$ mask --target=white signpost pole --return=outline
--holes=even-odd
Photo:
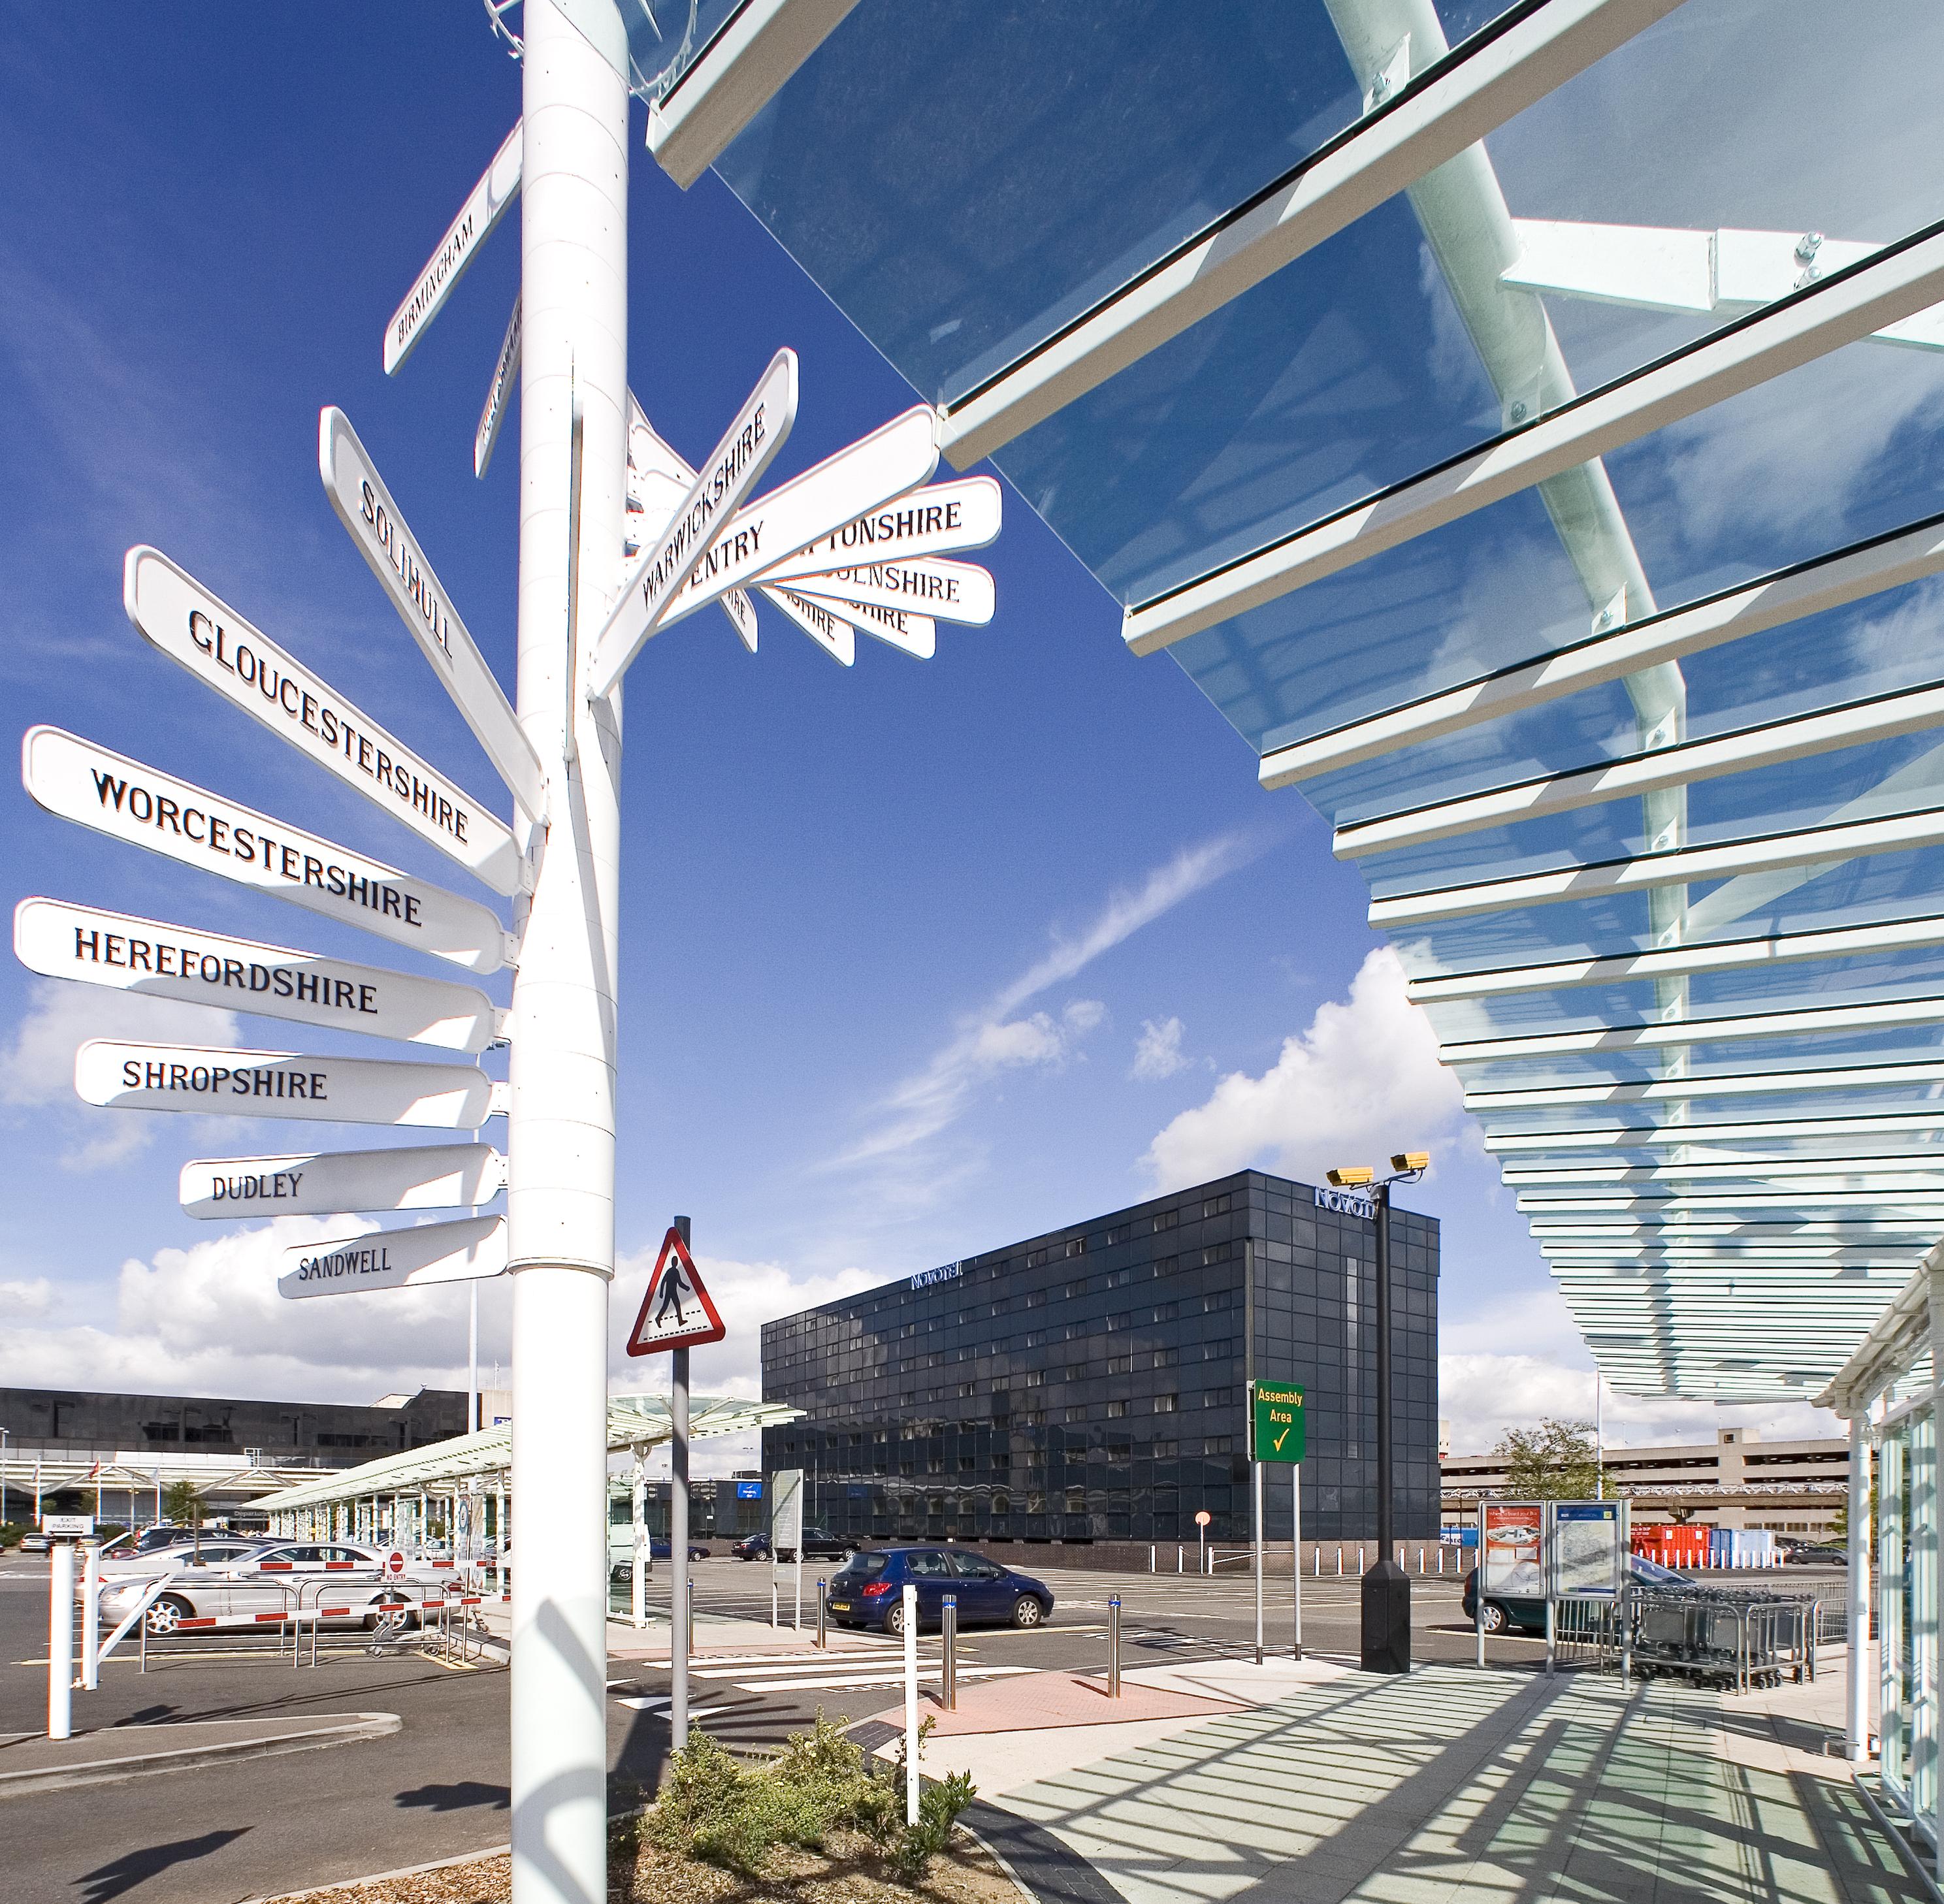
[[[689,1724],[689,1682],[691,1618],[688,1554],[690,1512],[689,1351],[684,1346],[671,1352],[670,1622],[671,1724],[672,1746],[678,1752],[687,1743]],[[690,1218],[678,1214],[673,1222],[685,1248],[692,1240]]]
[[[607,1311],[614,1265],[614,1075],[619,864],[620,696],[590,705],[569,676],[570,574],[578,582],[574,620],[583,633],[605,623],[625,525],[628,114],[624,30],[612,8],[578,9],[591,29],[611,32],[612,45],[598,51],[552,0],[528,0],[522,13],[524,125],[517,713],[549,781],[548,841],[524,917],[523,948],[512,995],[507,1220],[513,1293],[513,1495],[537,1515],[514,1579],[511,1681],[511,1875],[516,1904],[582,1904],[606,1896]],[[577,395],[582,441],[578,510],[571,509],[573,410]],[[577,562],[568,546],[571,515],[588,552]]]

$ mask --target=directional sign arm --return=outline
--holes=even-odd
[[[695,481],[696,471],[654,431],[634,392],[628,391],[629,428],[629,460],[631,477],[644,482],[656,477],[674,483],[678,495]],[[758,629],[754,606],[744,591],[731,590],[721,597],[718,605],[747,650],[752,654],[758,649]]]
[[[859,604],[909,610],[938,619],[975,626],[989,623],[995,611],[995,593],[989,571],[974,564],[931,557],[876,563],[803,576],[790,584],[797,592]]]
[[[530,815],[541,819],[547,811],[545,771],[504,692],[438,580],[351,424],[341,410],[330,405],[320,412],[319,471],[331,504],[417,643],[502,778]],[[511,338],[518,349],[518,309]]]
[[[1002,491],[995,478],[979,476],[932,484],[871,507],[788,558],[777,560],[758,578],[773,583],[865,563],[900,561],[985,547],[997,538],[1002,522]]]
[[[669,623],[700,608],[728,590],[764,578],[773,568],[848,524],[927,482],[937,466],[936,412],[921,404],[740,510],[712,549],[697,566],[663,620]]]
[[[613,614],[591,650],[587,690],[591,701],[610,694],[642,646],[661,623],[687,577],[725,534],[734,534],[738,504],[759,479],[793,426],[798,401],[798,366],[795,352],[780,350],[653,545],[629,577]]]
[[[509,408],[514,383],[521,367],[523,339],[523,300],[517,292],[512,310],[475,434],[474,457],[475,478],[484,478]]]
[[[826,604],[787,590],[764,586],[761,592],[767,599],[838,663],[846,667],[854,665],[855,657],[855,629]]]
[[[424,328],[441,308],[483,242],[509,208],[520,187],[523,161],[523,121],[515,126],[472,191],[388,326],[383,345],[383,370],[388,376],[395,373],[416,346]]]

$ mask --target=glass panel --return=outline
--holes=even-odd
[[[666,97],[717,35],[743,9],[747,0],[615,0],[626,27],[629,57],[634,68],[631,84],[637,94],[654,102]]]
[[[1912,1589],[1908,1534],[1911,1506],[1907,1420],[1885,1429],[1880,1446],[1878,1493],[1878,1589],[1880,1656],[1880,1744],[1881,1773],[1887,1788],[1909,1804],[1909,1718],[1915,1690],[1915,1663],[1911,1649],[1911,1598]]]
[[[1915,1412],[1909,1425],[1909,1514],[1906,1544],[1911,1581],[1909,1594],[1910,1721],[1906,1750],[1910,1792],[1917,1819],[1930,1824],[1936,1820],[1938,1788],[1938,1501],[1936,1423],[1933,1410],[1927,1407]]]
[[[1363,100],[1325,8],[1316,0],[1125,0],[1083,7],[1048,1],[1002,8],[964,0],[929,0],[918,32],[903,0],[863,0],[717,163],[729,186],[923,394],[943,402],[968,389],[1298,165],[1361,115]],[[1454,42],[1505,11],[1505,0],[1446,0],[1436,11]]]

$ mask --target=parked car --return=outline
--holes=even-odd
[[[140,1552],[122,1549],[103,1553],[100,1571],[104,1581],[133,1578],[150,1579],[198,1561],[207,1566],[223,1567],[237,1564],[269,1544],[262,1539],[210,1534],[203,1536],[198,1543],[176,1529],[180,1543],[155,1546]]]
[[[631,1525],[610,1523],[608,1548],[611,1578],[626,1577],[632,1574],[634,1538]],[[672,1550],[669,1540],[651,1536],[647,1546],[647,1557],[651,1571],[654,1561],[669,1559]],[[713,1550],[705,1543],[691,1540],[687,1550],[691,1561],[711,1558]]]
[[[1848,1567],[1849,1557],[1847,1549],[1840,1546],[1799,1545],[1787,1551],[1783,1556],[1784,1564],[1816,1565]]]
[[[804,1558],[846,1560],[857,1550],[858,1543],[822,1528],[807,1525],[801,1532]],[[795,1547],[786,1546],[777,1549],[777,1557],[780,1563],[793,1564],[798,1557]],[[755,1536],[749,1538],[762,1542],[761,1549],[748,1558],[767,1558],[771,1548],[767,1536]]]
[[[53,1544],[52,1537],[37,1530],[31,1530],[22,1536],[17,1545],[17,1552],[22,1554],[46,1554],[51,1552]]]
[[[1052,1615],[1055,1597],[1043,1582],[962,1549],[912,1546],[855,1553],[830,1580],[827,1605],[830,1616],[842,1626],[877,1629],[889,1634],[902,1633],[904,1626],[903,1587],[908,1583],[915,1587],[920,1629],[940,1623],[945,1594],[955,1595],[959,1624],[1009,1624],[1022,1630],[1042,1626]]]
[[[207,1557],[214,1541],[204,1540],[205,1562],[183,1561],[167,1574],[165,1589],[149,1607],[144,1622],[151,1636],[171,1635],[186,1619],[214,1619],[220,1626],[251,1626],[263,1624],[263,1617],[293,1608],[322,1605],[344,1608],[325,1622],[376,1626],[386,1606],[414,1604],[454,1579],[452,1568],[408,1558],[395,1573],[386,1564],[393,1549],[344,1542],[254,1543],[247,1553],[225,1564],[212,1564]],[[155,1579],[153,1575],[122,1579],[105,1586],[100,1599],[103,1619],[118,1624],[132,1610]],[[333,1576],[342,1576],[340,1591],[329,1591]]]
[[[769,1558],[770,1543],[767,1534],[758,1533],[746,1536],[734,1543],[730,1550],[732,1557],[740,1561],[755,1561]]]
[[[1501,1595],[1486,1600],[1482,1623],[1487,1633],[1497,1634],[1515,1627],[1524,1632],[1543,1633],[1546,1625],[1545,1598]],[[1631,1553],[1628,1558],[1628,1575],[1631,1583],[1650,1586],[1690,1585],[1686,1576],[1646,1557]],[[1475,1567],[1466,1575],[1462,1604],[1465,1619],[1477,1622],[1477,1570]]]

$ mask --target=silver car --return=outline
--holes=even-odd
[[[238,1564],[268,1544],[262,1537],[211,1534],[203,1537],[198,1544],[188,1540],[138,1552],[127,1549],[102,1554],[100,1575],[104,1583],[133,1579],[149,1579],[198,1563],[205,1567],[226,1567]]]
[[[329,1625],[358,1624],[375,1628],[387,1606],[416,1607],[426,1598],[443,1598],[440,1589],[455,1582],[454,1571],[421,1560],[390,1566],[393,1550],[344,1542],[254,1543],[245,1553],[220,1565],[208,1564],[209,1541],[204,1542],[205,1564],[180,1565],[168,1575],[165,1587],[149,1608],[144,1622],[152,1637],[171,1635],[190,1625],[232,1629],[275,1625],[291,1613]],[[153,1579],[120,1580],[103,1591],[101,1605],[103,1619],[117,1624],[133,1610]]]

